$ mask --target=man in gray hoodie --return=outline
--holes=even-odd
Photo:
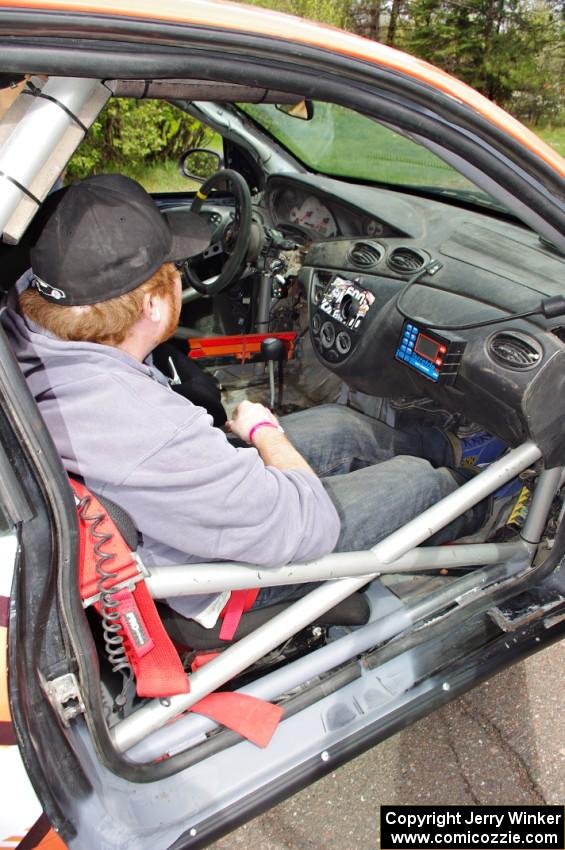
[[[366,549],[458,486],[454,477],[441,463],[455,461],[450,442],[438,431],[434,434],[437,469],[416,455],[413,439],[346,408],[333,405],[284,417],[281,424],[265,406],[244,400],[228,423],[228,430],[250,447],[236,447],[213,425],[206,411],[173,392],[166,377],[152,365],[151,351],[174,332],[180,315],[181,281],[175,263],[202,251],[210,239],[206,223],[194,214],[164,216],[138,183],[114,174],[85,179],[52,197],[50,211],[32,251],[32,270],[21,279],[1,317],[25,376],[68,473],[82,477],[90,489],[118,503],[129,512],[143,536],[142,559],[149,565],[228,559],[268,566],[317,558],[333,550]],[[226,594],[193,596],[168,600],[179,613],[212,626],[226,601]],[[287,587],[262,591],[256,604],[266,604],[289,592]],[[464,520],[449,533],[466,530]]]

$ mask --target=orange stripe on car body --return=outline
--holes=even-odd
[[[3,0],[0,8],[43,10],[97,14],[182,23],[268,36],[321,48],[392,69],[425,83],[466,104],[490,122],[517,140],[561,175],[565,177],[565,161],[560,155],[512,116],[467,85],[425,61],[382,44],[335,28],[270,10],[213,0],[160,0],[158,14],[153,0],[57,0]]]
[[[56,832],[51,828],[46,816],[43,812],[33,825],[27,829],[25,834],[20,836],[13,836],[0,839],[0,850],[10,847],[14,850],[68,850],[67,846]]]
[[[53,829],[52,828],[41,840],[36,846],[35,844],[36,850],[67,850],[67,846]]]
[[[7,678],[8,674],[7,665],[7,629],[4,627],[0,627],[0,723],[6,723],[11,722],[11,717],[8,699]]]

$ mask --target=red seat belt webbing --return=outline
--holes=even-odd
[[[101,577],[97,569],[98,564],[109,575],[101,583],[105,591],[111,591],[111,608],[118,612],[121,626],[120,636],[124,639],[124,648],[135,675],[137,695],[144,697],[165,697],[189,692],[190,686],[179,656],[163,626],[161,619],[143,580],[139,579],[139,570],[128,547],[114,523],[97,499],[79,482],[71,480],[71,487],[79,500],[90,499],[84,509],[78,511],[80,539],[79,587],[82,600],[96,596],[100,589]],[[114,585],[138,577],[133,589],[124,588],[113,590]],[[101,608],[99,601],[95,606],[100,614]],[[103,554],[112,556],[101,561]]]
[[[222,653],[218,652],[210,651],[206,652],[196,653],[191,664],[191,671],[194,673],[198,669],[204,666]]]
[[[260,589],[257,588],[253,589],[236,590],[231,592],[230,598],[220,615],[224,619],[219,634],[220,639],[228,641],[233,639],[243,613],[251,608],[254,604]]]
[[[125,588],[111,594],[114,606],[118,614],[122,628],[127,636],[132,656],[130,660],[134,658],[142,658],[155,647],[155,643],[150,634],[134,594],[131,590]]]
[[[178,654],[165,630],[153,600],[143,580],[138,579],[133,586],[117,589],[111,593],[112,607],[118,612],[125,649],[136,678],[136,690],[140,697],[163,697],[189,692],[190,685]],[[72,479],[71,485],[79,501],[87,497],[91,500],[83,512],[79,511],[79,542],[80,548],[79,583],[81,598],[88,599],[97,595],[100,589],[100,576],[96,569],[101,553],[113,555],[102,567],[113,576],[104,580],[104,589],[110,591],[113,586],[138,576],[138,569],[130,551],[114,523],[95,497],[82,485]],[[196,703],[190,710],[206,716],[236,732],[261,747],[267,746],[283,714],[282,708],[242,693],[217,692],[208,695]],[[224,620],[220,634],[221,639],[231,639],[237,628],[242,612],[253,606],[259,589],[233,591],[222,613]],[[211,653],[194,660],[193,671],[217,655]],[[231,638],[222,635],[223,629],[232,630]],[[108,540],[100,542],[103,535],[108,535]],[[100,614],[100,602],[95,606]],[[95,529],[96,539],[90,532]]]
[[[233,730],[260,747],[266,747],[270,741],[284,713],[282,708],[266,701],[248,695],[235,692],[214,692],[195,703],[190,710],[203,715]]]
[[[126,639],[127,648],[133,650],[127,654],[136,677],[138,695],[142,697],[166,697],[190,692],[189,681],[178,654],[165,630],[152,598],[149,593],[144,581],[138,581],[132,595],[135,606],[140,613],[152,646],[140,655],[135,645],[135,624],[133,639],[130,638],[131,623],[127,622],[129,607],[124,610],[120,604],[117,608]]]

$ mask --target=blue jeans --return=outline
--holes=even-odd
[[[330,404],[291,414],[280,419],[286,435],[320,477],[341,518],[341,532],[334,551],[351,551],[368,549],[457,488],[459,482],[446,465],[455,465],[452,444],[441,429],[427,426],[414,426],[404,430],[398,430],[342,405]],[[315,584],[267,588],[261,590],[255,605],[261,607],[303,595]],[[471,510],[434,535],[433,543],[441,543],[471,532],[477,524],[474,514]]]

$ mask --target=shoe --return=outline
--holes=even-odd
[[[467,466],[481,467],[489,464],[500,458],[507,449],[507,444],[485,431],[480,431],[468,437],[460,438],[461,450],[461,454],[460,465]]]
[[[485,431],[480,431],[466,438],[460,438],[461,450],[461,465],[465,467],[474,467],[480,469],[499,459],[508,448],[507,444]],[[522,482],[519,475],[496,490],[493,494],[494,499],[503,499],[508,498],[519,493],[522,487]]]
[[[532,499],[532,492],[527,484],[520,483],[520,487],[516,498],[516,493],[511,500],[507,500],[504,513],[499,514],[499,521],[493,524],[490,533],[486,539],[491,542],[506,542],[516,538],[520,533],[526,521]]]

